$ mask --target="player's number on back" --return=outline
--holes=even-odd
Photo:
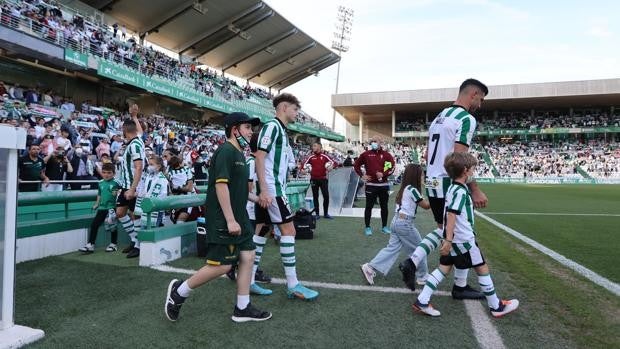
[[[431,142],[434,142],[434,147],[430,161],[430,165],[433,165],[434,163],[438,147],[440,136],[440,134],[433,134],[431,138]]]

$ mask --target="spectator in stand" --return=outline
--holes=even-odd
[[[364,219],[365,225],[365,235],[368,236],[372,235],[372,229],[370,226],[370,221],[372,210],[378,197],[380,204],[381,212],[382,232],[389,235],[391,231],[387,225],[388,217],[389,184],[388,177],[393,173],[395,166],[395,162],[391,154],[384,150],[382,146],[382,139],[376,135],[370,141],[371,146],[369,150],[361,154],[354,164],[355,171],[359,175],[366,186],[366,202]],[[364,172],[361,170],[364,165]]]
[[[54,152],[51,152],[43,159],[45,164],[45,175],[51,181],[63,181],[66,175],[72,173],[73,169],[71,163],[69,162],[63,147],[59,146]],[[64,185],[61,183],[50,183],[43,186],[42,191],[63,191]]]
[[[319,197],[319,188],[323,197],[323,205],[324,217],[327,219],[332,219],[328,212],[329,203],[328,174],[329,170],[335,167],[335,164],[333,160],[323,152],[322,145],[317,142],[312,145],[313,152],[306,160],[300,170],[310,171],[310,180],[313,196],[314,208],[317,219],[320,218]],[[311,167],[308,170],[307,166]]]
[[[110,147],[108,138],[102,138],[99,140],[99,144],[96,149],[97,159],[101,159],[103,154],[110,154]]]
[[[193,169],[194,177],[197,182],[197,184],[201,185],[205,185],[208,178],[208,168],[206,165],[206,160],[208,157],[208,153],[204,152],[197,158],[193,165]]]
[[[112,143],[110,147],[110,151],[111,151],[110,155],[113,156],[117,153],[118,153],[121,148],[121,147],[123,144],[123,142],[120,136],[118,135],[114,135],[112,138]]]
[[[71,98],[65,98],[60,106],[61,111],[62,110],[65,110],[69,112],[74,112],[75,110],[75,105],[72,103]]]
[[[93,181],[89,186],[92,190],[96,188],[96,178],[94,175],[95,166],[93,162],[88,155],[84,150],[81,145],[77,144],[75,148],[70,162],[73,172],[67,178],[71,180],[82,181]],[[80,190],[85,183],[70,183],[71,190]]]
[[[22,183],[22,181],[42,181],[45,186],[49,183],[49,179],[45,174],[45,164],[42,158],[39,156],[40,148],[38,144],[34,143],[28,148],[28,153],[19,159],[18,164],[19,176],[18,174],[19,182],[19,192],[35,192],[40,190],[40,183]]]

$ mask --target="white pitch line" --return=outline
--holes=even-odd
[[[490,320],[485,308],[479,301],[465,300],[465,308],[471,322],[476,338],[482,349],[504,349],[505,346],[497,330]],[[406,288],[401,288],[357,285],[304,281],[304,285],[314,287],[340,290],[355,291],[367,291],[385,293],[412,294],[419,294],[419,289],[414,292]],[[151,266],[151,269],[166,272],[190,275],[194,274],[196,270],[177,268],[166,265],[160,265],[158,266]],[[271,284],[286,284],[286,279],[272,278]],[[435,291],[432,295],[445,296],[451,296],[451,292],[441,291]]]
[[[498,349],[505,348],[503,341],[495,326],[493,324],[489,315],[488,307],[479,301],[471,300],[464,300],[466,311],[470,318],[475,337],[480,345],[481,349]]]
[[[493,219],[480,212],[476,211],[475,214],[484,219],[516,238],[524,242],[539,251],[571,269],[598,285],[608,290],[617,296],[620,296],[620,285],[575,262],[552,250],[511,228]]]
[[[587,216],[608,217],[620,217],[620,214],[616,214],[594,213],[549,213],[515,212],[488,212],[480,212],[489,215],[521,215],[544,216]]]
[[[351,291],[366,291],[386,293],[413,294],[417,294],[421,291],[417,290],[412,292],[412,291],[406,288],[387,287],[375,286],[354,285],[350,284],[331,283],[310,281],[303,281],[303,285],[313,287]],[[166,265],[160,265],[158,266],[151,266],[151,268],[159,271],[183,274],[192,275],[196,272],[196,270],[177,268]],[[286,284],[286,279],[272,278],[271,283],[283,285]],[[451,293],[446,291],[436,291],[432,294],[442,296],[451,296]]]

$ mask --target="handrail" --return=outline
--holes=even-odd
[[[18,207],[41,205],[56,204],[64,203],[65,204],[79,202],[93,202],[96,200],[97,190],[77,190],[73,191],[42,192],[18,192]]]

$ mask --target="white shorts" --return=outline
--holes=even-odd
[[[286,197],[275,197],[267,208],[263,208],[258,204],[256,204],[255,208],[256,224],[280,224],[292,222],[294,214],[289,206],[288,201]]]

